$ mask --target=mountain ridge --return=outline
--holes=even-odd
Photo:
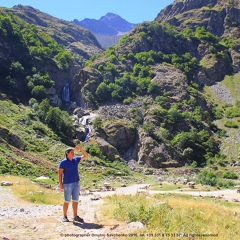
[[[107,13],[106,15],[101,17],[99,20],[86,18],[85,19],[80,21],[76,19],[73,20],[73,22],[80,26],[88,29],[95,34],[107,35],[111,36],[122,35],[132,30],[137,24],[130,23],[118,15],[113,13]]]
[[[86,18],[84,20],[80,21],[79,22],[76,18],[73,22],[78,25],[91,31],[104,48],[106,49],[114,44],[118,43],[121,37],[128,33],[138,25],[136,24],[130,23],[118,15],[113,13],[107,13],[106,15],[101,17],[99,20]]]

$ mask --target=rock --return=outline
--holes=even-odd
[[[8,129],[0,127],[0,142],[3,141],[5,141],[17,148],[23,150],[25,149],[25,146],[23,142],[19,136],[14,133],[10,133]]]
[[[159,90],[158,88],[159,95],[163,95],[163,91],[167,91],[171,93],[172,98],[181,101],[185,99],[187,95],[187,86],[186,81],[183,81],[186,77],[181,70],[177,69],[174,67],[170,65],[159,64],[157,67],[156,72],[156,76],[150,81],[157,83],[159,86]]]
[[[98,144],[101,150],[101,151],[108,159],[113,161],[120,158],[119,153],[115,147],[110,144],[106,141],[100,138],[97,138],[96,141]]]
[[[113,146],[119,151],[124,151],[134,145],[136,138],[136,131],[135,127],[131,126],[133,125],[127,121],[123,122],[122,120],[121,122],[117,121],[118,122],[113,122],[105,125],[104,130],[106,135],[104,136],[105,140],[111,144]]]
[[[1,186],[10,186],[14,184],[12,182],[2,181],[1,184]]]
[[[133,232],[139,229],[144,229],[145,228],[143,223],[139,222],[132,222],[128,224],[127,225],[127,230],[131,232]]]

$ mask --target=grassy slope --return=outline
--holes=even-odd
[[[42,175],[46,175],[50,176],[49,184],[58,184],[57,169],[58,163],[64,156],[64,150],[67,146],[62,143],[56,134],[44,124],[38,121],[31,109],[23,105],[16,105],[7,100],[0,100],[0,128],[8,129],[10,134],[13,133],[19,136],[25,145],[25,150],[20,150],[14,147],[3,140],[0,143],[0,169],[6,169],[1,173],[8,173],[18,175],[24,175],[33,179]],[[140,179],[144,183],[148,183],[156,181],[148,177],[143,177],[143,174],[131,173],[127,168],[115,163],[114,164],[90,155],[89,160],[84,163],[80,168],[82,175],[82,185],[88,187],[92,187],[93,180],[97,180],[97,184],[102,185],[106,180],[110,181],[112,173],[119,171],[127,173],[124,180],[128,184],[134,183]],[[221,153],[225,155],[225,162],[232,162],[239,159],[240,139],[239,129],[226,128],[223,123],[227,120],[224,118],[215,122],[219,127],[225,129],[228,137],[222,139]],[[240,92],[240,78],[238,73],[234,77],[227,77],[222,83],[230,90],[234,100],[237,100]],[[205,94],[221,109],[226,109],[226,104],[218,100],[210,88],[206,88]],[[239,174],[239,167],[233,169],[228,166],[222,167],[218,167],[220,171],[232,170]],[[88,143],[80,143],[86,150],[93,144],[91,141]],[[110,183],[114,186],[120,186],[121,182],[113,181]],[[233,119],[240,127],[239,118]],[[92,161],[96,161],[97,165],[92,165]],[[171,168],[168,173],[171,173]],[[10,168],[12,171],[8,171]]]
[[[228,119],[224,116],[223,118],[216,121],[216,123],[219,127],[220,128],[225,130],[226,132],[226,138],[222,138],[221,152],[226,156],[226,161],[230,162],[235,161],[239,161],[240,155],[239,156],[240,142],[240,118],[238,117],[230,119]],[[240,100],[240,73],[238,73],[232,76],[226,76],[224,80],[222,82],[223,85],[230,90],[233,101],[235,103]],[[208,96],[218,107],[224,111],[230,107],[232,107],[223,102],[211,91],[209,87],[207,87],[205,92]],[[238,126],[238,128],[229,128],[224,126],[224,125],[227,120],[230,120],[235,122]]]
[[[32,180],[43,175],[51,177],[46,183],[56,185],[58,184],[58,166],[59,162],[64,156],[64,152],[67,146],[61,142],[59,137],[49,128],[41,122],[37,120],[37,118],[29,107],[22,105],[16,105],[8,100],[2,100],[0,103],[0,130],[8,131],[8,133],[0,136],[0,175],[10,174],[13,175],[26,176]],[[97,183],[97,188],[103,185],[105,181],[111,181],[111,184],[116,187],[121,185],[121,181],[111,180],[111,175],[115,175],[118,172],[122,172],[125,177],[122,177],[127,184],[131,184],[139,180],[141,183],[148,182],[152,182],[151,177],[146,177],[142,174],[136,173],[132,173],[126,165],[119,162],[115,162],[113,163],[89,154],[88,160],[82,163],[80,167],[81,179],[82,186],[92,188],[93,181]],[[24,144],[25,148],[21,150],[9,144],[9,140],[6,139],[13,134],[18,136]],[[77,140],[73,142],[75,145],[80,144],[86,150],[96,143],[92,139],[87,143],[82,143]],[[79,154],[76,150],[76,155]]]

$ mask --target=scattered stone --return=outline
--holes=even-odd
[[[167,203],[165,202],[163,202],[159,201],[155,204],[158,205],[163,205]]]
[[[14,184],[12,182],[2,181],[1,184],[1,186],[10,186]]]
[[[91,200],[99,200],[101,197],[98,195],[93,195],[91,198]]]
[[[127,230],[131,232],[135,231],[139,229],[144,229],[145,228],[143,223],[139,222],[132,222],[128,224],[127,225]]]

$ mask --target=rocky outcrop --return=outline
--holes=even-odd
[[[165,20],[171,19],[177,15],[182,13],[187,12],[194,9],[199,9],[203,7],[203,6],[207,6],[209,5],[213,6],[219,1],[217,0],[197,0],[199,1],[191,0],[175,0],[174,2],[162,10],[158,15],[156,19],[160,19]]]
[[[202,26],[208,31],[216,36],[220,38],[231,38],[236,40],[240,38],[240,33],[239,29],[240,23],[240,8],[239,4],[234,2],[229,2],[222,0],[202,0],[198,1],[192,0],[176,0],[175,2],[167,7],[158,14],[156,20],[161,20],[162,22],[166,22],[172,25],[181,31],[187,28],[189,28],[195,31],[196,27]],[[216,59],[219,63],[212,68],[213,71],[208,72],[209,69],[206,70],[206,76],[209,80],[209,75],[216,76],[216,79],[212,81],[210,79],[211,85],[215,80],[217,81],[222,80],[224,75],[228,74],[232,71],[231,66],[234,72],[238,72],[240,69],[240,50],[239,52],[240,42],[235,40],[235,46],[228,51],[229,52],[224,52],[224,56],[223,59]],[[200,53],[201,58],[209,58],[208,53]],[[222,72],[220,73],[219,69],[222,69]],[[206,46],[203,48],[206,50]]]
[[[160,64],[155,67],[156,71],[156,75],[155,76],[151,81],[157,83],[159,89],[157,90],[159,95],[161,95],[165,92],[169,92],[170,95],[173,100],[177,101],[181,101],[188,98],[187,89],[188,83],[187,85],[186,76],[182,71],[177,69],[171,65],[164,64]]]
[[[98,145],[101,150],[102,154],[108,158],[109,160],[114,161],[120,159],[120,155],[117,149],[113,146],[103,139],[98,137],[97,139],[96,137],[96,141]]]
[[[19,149],[23,150],[25,149],[25,145],[19,136],[13,133],[12,133],[7,129],[0,127],[0,142],[6,142],[11,145]]]
[[[133,146],[136,140],[136,131],[135,127],[130,123],[132,122],[122,122],[118,121],[120,122],[106,123],[104,127],[105,136],[103,136],[106,141],[116,148],[120,152],[126,151],[128,149],[132,146]]]

